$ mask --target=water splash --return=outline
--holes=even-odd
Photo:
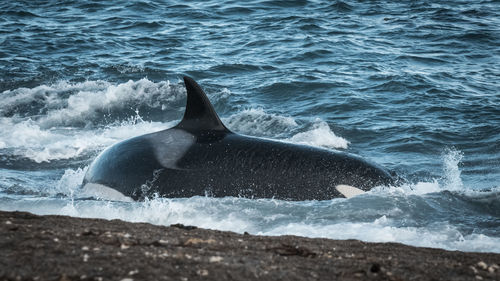
[[[21,88],[5,91],[1,94],[3,98],[0,102],[0,116],[4,117],[13,118],[14,124],[30,117],[40,127],[44,129],[56,127],[93,127],[93,123],[99,123],[107,116],[114,114],[119,116],[123,111],[141,106],[145,106],[151,109],[165,110],[166,105],[185,97],[185,88],[181,85],[172,85],[169,81],[153,82],[145,78],[137,81],[129,81],[125,83],[117,84],[99,80],[74,83],[63,81],[50,85],[43,85],[32,88]]]
[[[371,192],[380,194],[407,195],[421,195],[445,191],[464,192],[471,194],[472,190],[465,187],[462,181],[461,176],[460,164],[463,158],[463,153],[455,148],[446,148],[441,156],[442,164],[442,176],[431,181],[412,183],[407,183],[396,186],[382,186],[374,188]]]
[[[295,134],[287,140],[294,143],[304,144],[313,146],[317,146],[329,148],[336,148],[347,149],[350,142],[344,138],[336,136],[334,132],[330,128],[327,123],[318,118],[315,121],[311,129],[307,131]]]
[[[422,202],[432,203],[421,196],[386,198],[382,200],[376,196],[365,196],[355,199],[337,199],[328,201],[290,202],[270,199],[216,198],[198,196],[190,198],[148,198],[143,202],[133,202],[129,203],[94,200],[73,200],[61,198],[39,199],[35,202],[29,200],[7,201],[3,198],[1,209],[12,209],[28,211],[39,214],[53,214],[92,218],[117,219],[134,222],[146,222],[159,225],[167,225],[179,223],[211,229],[235,231],[241,233],[246,232],[262,235],[295,235],[336,239],[357,239],[373,242],[398,242],[418,246],[442,248],[453,250],[493,252],[500,252],[500,237],[464,230],[462,225],[446,221],[435,221],[432,217],[438,215],[440,208],[424,208],[408,209],[408,206],[417,206]],[[373,209],[349,215],[360,204],[374,208],[378,203],[379,214],[365,216]]]
[[[450,148],[446,148],[442,157],[443,159],[443,189],[454,191],[463,190],[464,186],[461,177],[461,170],[458,168],[464,156],[462,152],[452,147]]]
[[[30,120],[14,123],[12,119],[0,118],[0,149],[6,149],[2,154],[12,157],[27,158],[37,163],[48,162],[55,160],[73,159],[92,152],[101,150],[109,145],[128,138],[164,129],[172,125],[158,122],[146,122],[136,115],[124,121],[106,126],[105,128],[92,130],[65,128],[53,128],[45,129],[41,127],[34,121]]]
[[[223,118],[224,123],[231,129],[240,133],[255,136],[273,136],[282,135],[297,127],[298,125],[292,117],[269,113],[265,112],[263,108],[252,108],[248,109],[245,109],[227,118]]]
[[[261,107],[256,109],[246,109],[228,118],[223,119],[227,126],[236,131],[245,134],[256,136],[273,136],[279,140],[297,144],[303,144],[313,146],[338,149],[348,149],[349,141],[341,137],[337,137],[326,122],[318,118],[311,123],[310,128],[301,131],[288,138],[278,138],[281,136],[288,135],[299,128],[299,124],[292,117],[266,113]]]
[[[88,166],[83,168],[78,168],[74,170],[72,169],[67,169],[61,177],[55,186],[51,193],[54,194],[63,194],[67,196],[72,199],[79,195],[81,191],[80,189],[83,179],[88,168]]]

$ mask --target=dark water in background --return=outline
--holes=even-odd
[[[472,251],[500,251],[500,1],[370,1],[157,1],[1,1],[0,6],[0,209],[111,218],[166,224],[178,222],[206,227],[263,234],[296,234],[315,237],[356,238],[368,241],[397,241],[409,244]],[[189,74],[205,88],[220,115],[229,128],[240,133],[344,150],[361,155],[403,175],[410,183],[402,187],[381,188],[359,198],[314,202],[291,202],[229,198],[154,199],[144,203],[125,204],[92,200],[78,200],[78,186],[89,163],[102,149],[120,140],[173,126],[182,115],[186,99],[181,77]]]

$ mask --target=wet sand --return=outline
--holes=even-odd
[[[488,253],[474,253],[415,247],[394,243],[370,243],[353,240],[316,239],[293,236],[270,237],[202,229],[183,225],[159,226],[143,223],[131,223],[118,220],[87,219],[62,216],[39,216],[22,212],[0,212],[0,280],[224,280],[440,280],[500,280],[500,254]]]

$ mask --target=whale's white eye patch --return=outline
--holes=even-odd
[[[365,193],[364,191],[355,187],[347,185],[337,185],[335,188],[344,196],[347,198],[349,198]]]

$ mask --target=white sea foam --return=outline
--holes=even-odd
[[[232,93],[229,89],[225,88],[222,88],[221,90],[214,93],[212,95],[215,99],[219,101],[220,100],[227,100],[232,94]]]
[[[67,169],[58,181],[48,180],[42,184],[37,183],[38,177],[34,175],[28,191],[25,195],[6,195],[1,198],[0,209],[28,211],[39,214],[53,214],[143,222],[165,225],[180,223],[213,229],[268,235],[291,234],[312,237],[323,237],[337,239],[358,239],[375,242],[399,242],[412,245],[471,251],[489,251],[500,252],[500,238],[474,233],[463,233],[456,227],[446,222],[436,223],[420,226],[403,226],[395,219],[403,214],[402,206],[397,205],[401,199],[407,204],[416,197],[423,201],[428,193],[437,193],[445,190],[462,192],[467,189],[461,180],[460,165],[463,155],[455,149],[447,149],[443,156],[443,176],[439,179],[394,187],[380,187],[357,199],[339,199],[323,202],[289,202],[267,199],[253,200],[238,198],[218,198],[200,197],[173,199],[152,198],[142,202],[125,203],[94,200],[78,200],[82,195],[79,188],[87,168]],[[71,124],[84,122],[109,109],[127,107],[130,101],[143,103],[160,108],[170,101],[177,101],[179,89],[174,88],[167,82],[154,83],[146,79],[115,85],[100,81],[91,81],[73,84],[65,82],[53,85],[4,92],[6,98],[0,102],[0,148],[11,154],[28,158],[38,162],[75,158],[90,152],[96,152],[118,141],[173,126],[176,120],[167,123],[144,121],[138,112],[121,122],[116,122],[106,127],[76,127]],[[347,148],[350,142],[335,135],[327,123],[319,119],[309,123],[297,122],[293,117],[267,113],[262,108],[244,110],[224,119],[225,124],[235,131],[250,135],[280,137],[282,141],[331,148]],[[44,114],[33,115],[31,119],[15,114],[7,118],[6,110],[31,103],[41,103]],[[496,202],[500,187],[486,195],[474,194],[472,199],[490,204]],[[360,201],[365,208],[370,199],[376,201],[371,214],[366,214],[366,210],[358,206]],[[13,180],[4,186],[8,189],[18,182]],[[387,209],[379,204],[388,204],[391,208]],[[16,178],[16,174],[10,174],[9,178]],[[406,214],[405,219],[413,219]],[[59,198],[60,193],[67,196]],[[30,197],[37,192],[38,196]]]
[[[30,159],[38,163],[56,160],[75,158],[90,152],[101,149],[123,139],[167,128],[173,124],[165,124],[158,122],[145,122],[131,105],[144,105],[155,108],[164,109],[167,104],[177,100],[184,96],[185,89],[179,85],[171,85],[169,81],[155,83],[146,79],[135,81],[130,81],[116,85],[105,81],[88,81],[80,83],[59,82],[52,85],[42,85],[31,89],[21,88],[3,92],[0,102],[0,149],[7,149],[9,154]],[[119,112],[130,112],[129,118],[120,122],[116,122],[104,127],[82,127],[81,124],[87,124],[93,120],[106,119],[106,113],[112,110]],[[30,112],[30,116],[22,116]],[[18,113],[16,108],[20,108]]]
[[[63,175],[59,181],[58,181],[53,190],[53,193],[60,193],[68,195],[70,198],[74,198],[75,194],[80,194],[81,190],[80,189],[83,179],[88,168],[88,166],[84,168],[79,168],[75,170],[71,169],[66,169]]]
[[[463,158],[463,153],[455,149],[446,148],[441,158],[442,160],[442,167],[443,173],[441,178],[437,178],[431,181],[427,182],[407,183],[396,186],[380,186],[373,189],[369,192],[376,194],[411,195],[424,195],[424,194],[440,192],[445,190],[450,191],[465,193],[470,195],[477,192],[464,186],[461,177],[460,163]]]
[[[146,122],[137,117],[133,117],[128,120],[121,123],[110,126],[106,128],[90,130],[67,128],[55,128],[43,129],[34,120],[26,120],[15,124],[11,118],[0,118],[0,149],[9,148],[14,155],[28,158],[38,163],[58,160],[75,158],[91,151],[99,150],[105,147],[124,139],[143,134],[161,130],[173,125],[169,123],[166,124],[158,122]]]
[[[118,141],[135,136],[160,130],[173,126],[176,120],[163,124],[159,122],[143,121],[138,112],[128,106],[142,104],[153,108],[164,109],[167,104],[177,101],[186,94],[183,86],[171,85],[169,81],[156,83],[145,79],[118,84],[114,84],[104,81],[88,81],[79,83],[59,82],[52,85],[42,85],[31,89],[21,88],[3,92],[0,102],[0,137],[0,149],[8,149],[10,154],[30,159],[38,163],[79,157],[87,153],[100,150]],[[235,131],[254,136],[264,136],[276,138],[289,142],[329,148],[347,148],[349,141],[335,135],[326,122],[316,119],[309,128],[303,131],[293,117],[266,113],[261,107],[243,110],[224,119],[225,124]],[[113,123],[107,127],[97,126],[81,126],[106,118],[106,112],[114,111],[119,112],[130,112],[130,118],[119,123]],[[33,104],[36,109],[30,117],[20,115],[26,113],[26,107],[31,108]],[[219,94],[219,98],[227,98],[231,93],[224,88]],[[302,131],[290,137],[286,137],[298,130]],[[17,113],[16,108],[25,108]]]
[[[285,134],[298,125],[292,117],[286,116],[282,116],[265,112],[262,108],[252,108],[243,110],[227,118],[223,118],[225,125],[235,131],[244,134],[255,136],[273,136]]]
[[[369,242],[396,242],[423,247],[442,248],[450,250],[493,252],[500,252],[500,238],[496,237],[491,237],[481,234],[476,234],[464,235],[454,226],[446,223],[442,223],[425,227],[398,227],[394,226],[392,221],[383,216],[371,222],[347,222],[322,225],[314,224],[309,224],[306,222],[294,222],[279,226],[268,231],[264,231],[257,233],[263,235],[295,235],[319,238],[344,239],[357,239]]]
[[[155,83],[144,78],[137,81],[129,81],[118,85],[106,84],[102,89],[82,90],[70,96],[67,100],[67,105],[63,108],[49,111],[46,117],[41,118],[40,123],[45,127],[65,125],[70,125],[79,122],[83,119],[92,117],[96,114],[101,114],[116,107],[121,109],[126,108],[127,103],[134,102],[137,104],[145,104],[151,107],[158,108],[165,107],[167,103],[171,102],[180,98],[183,93],[180,87],[175,89],[171,86],[169,81],[163,82]]]
[[[437,215],[431,206],[425,210],[413,210],[406,208],[425,199],[425,194],[442,191],[445,186],[440,185],[437,181],[373,191],[362,197],[349,199],[337,199],[326,201],[293,202],[268,199],[249,199],[229,197],[223,198],[199,197],[170,199],[166,198],[150,198],[143,202],[126,203],[95,200],[75,200],[81,195],[79,187],[86,169],[73,170],[69,169],[54,186],[54,190],[46,194],[66,194],[69,198],[39,198],[34,201],[29,199],[15,200],[1,203],[1,210],[19,210],[42,214],[53,214],[92,218],[117,219],[134,222],[147,222],[159,225],[167,225],[179,223],[212,229],[235,231],[241,233],[246,231],[254,234],[265,235],[295,235],[336,239],[358,239],[370,242],[397,242],[417,246],[441,248],[452,250],[494,252],[500,252],[500,238],[479,233],[462,232],[458,227],[446,221],[436,221],[432,218]],[[474,196],[469,200],[482,201],[491,204],[498,201],[498,192],[500,188],[487,193],[485,198]],[[414,221],[413,217],[420,211],[431,212],[426,214],[429,218],[427,223],[422,223],[422,217]],[[446,208],[456,208],[452,206]]]
[[[442,156],[443,160],[443,171],[444,179],[443,184],[445,189],[452,191],[463,190],[464,186],[461,177],[461,172],[459,166],[464,156],[462,152],[454,148],[446,148]]]
[[[0,114],[17,116],[21,112],[7,112],[17,108],[29,108],[33,104],[37,104],[38,112],[32,112],[39,126],[43,128],[66,126],[88,122],[94,118],[99,117],[109,111],[116,108],[124,110],[133,106],[144,105],[155,108],[165,108],[167,104],[180,99],[185,96],[185,88],[179,85],[171,85],[169,81],[153,82],[144,78],[137,81],[130,81],[116,85],[105,81],[89,81],[78,83],[71,83],[64,81],[51,85],[42,85],[31,89],[27,88],[20,88],[3,92],[0,102]],[[27,109],[23,109],[24,115]]]
[[[230,128],[240,133],[255,136],[281,136],[288,135],[299,127],[298,123],[292,117],[266,113],[262,108],[253,108],[244,110],[224,119],[225,124]],[[291,137],[282,139],[278,138],[278,140],[293,143],[328,148],[345,149],[349,146],[349,141],[341,137],[336,136],[327,123],[318,118],[313,122],[308,130],[297,133]]]
[[[228,230],[242,233],[246,231],[253,234],[264,235],[294,235],[335,239],[358,239],[369,242],[397,242],[417,246],[440,248],[453,250],[489,252],[500,252],[500,238],[477,233],[467,234],[462,233],[458,228],[446,222],[437,222],[424,226],[400,226],[398,221],[382,215],[370,221],[350,221],[326,219],[325,214],[321,215],[315,214],[318,209],[325,208],[318,202],[311,202],[301,206],[297,203],[288,202],[266,199],[256,200],[236,198],[225,198],[193,197],[177,199],[154,198],[141,202],[128,203],[86,200],[80,201],[55,199],[10,201],[2,204],[1,210],[22,210],[44,215],[53,214],[81,217],[111,219],[119,219],[132,222],[146,222],[159,225],[168,225],[178,223],[211,229]]]
[[[313,146],[317,146],[329,148],[335,148],[348,149],[349,141],[341,137],[336,136],[335,134],[328,125],[328,124],[320,119],[316,119],[311,129],[307,131],[298,133],[294,135],[290,138],[286,140],[295,143],[304,144]]]
[[[395,186],[378,186],[369,191],[369,193],[375,194],[383,196],[394,196],[417,195],[422,195],[430,193],[434,193],[442,191],[442,187],[437,180],[433,180],[435,181],[427,182],[407,183]]]

